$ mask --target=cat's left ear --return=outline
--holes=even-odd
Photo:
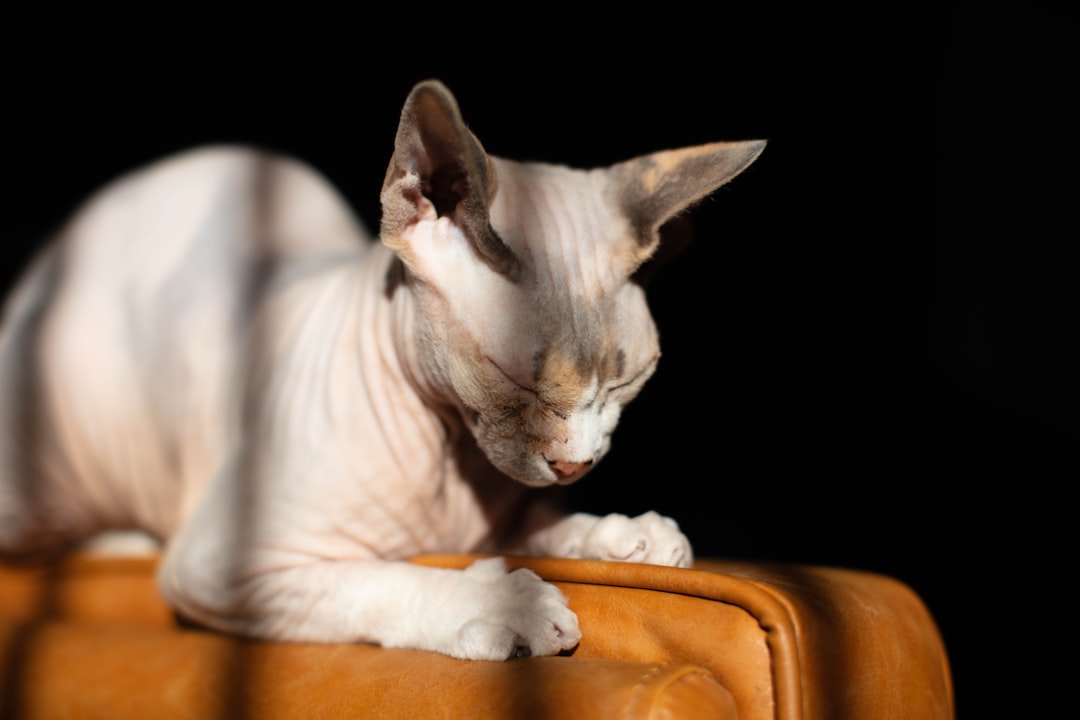
[[[615,186],[615,191],[624,212],[630,221],[633,235],[632,271],[656,253],[661,240],[661,230],[666,224],[678,230],[679,215],[738,175],[756,160],[767,144],[763,139],[750,141],[720,142],[653,153],[616,164],[609,169]]]
[[[436,80],[426,80],[415,85],[407,98],[400,117],[393,155],[387,170],[381,195],[382,211],[380,234],[382,241],[409,265],[416,266],[419,260],[403,237],[409,228],[422,220],[448,216],[471,244],[480,259],[495,271],[513,280],[520,274],[520,260],[491,228],[488,209],[497,187],[495,169],[479,141],[466,126],[455,98],[444,84]]]

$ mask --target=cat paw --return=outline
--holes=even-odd
[[[463,572],[472,585],[475,613],[458,628],[449,654],[465,659],[490,660],[503,660],[515,657],[554,655],[577,646],[581,636],[576,615],[568,608],[568,600],[557,587],[543,580],[534,571],[523,568],[509,573],[501,557],[477,561]]]
[[[633,518],[620,514],[610,514],[599,518],[582,539],[580,554],[583,558],[664,565],[678,567],[690,567],[694,559],[690,541],[680,530],[675,520],[652,511]]]

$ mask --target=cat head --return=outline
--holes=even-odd
[[[635,397],[655,369],[659,358],[658,335],[636,274],[659,249],[663,229],[689,207],[749,167],[764,148],[764,141],[716,143],[654,153],[602,168],[583,170],[541,163],[521,163],[489,155],[465,125],[454,97],[442,83],[430,79],[415,86],[405,102],[382,194],[381,240],[401,259],[419,308],[418,328],[424,342],[424,370],[445,400],[455,405],[487,458],[504,473],[530,486],[570,483],[580,478],[605,455],[623,407]]]

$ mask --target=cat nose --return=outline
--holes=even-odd
[[[564,478],[583,472],[594,463],[591,459],[583,462],[573,462],[561,460],[548,460],[548,463],[557,476]]]

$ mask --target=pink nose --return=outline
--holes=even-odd
[[[549,460],[549,465],[558,477],[565,478],[578,474],[585,471],[592,464],[592,460],[581,462],[571,462],[559,460]]]

